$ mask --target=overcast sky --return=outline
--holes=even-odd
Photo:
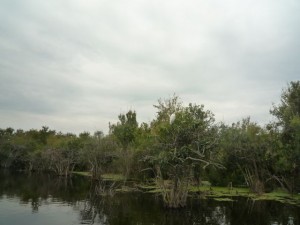
[[[149,122],[156,117],[154,105],[159,98],[168,98],[176,93],[186,105],[190,102],[203,105],[215,114],[216,120],[228,123],[235,122],[248,116],[254,121],[264,125],[272,119],[269,113],[272,103],[278,103],[282,89],[291,81],[300,80],[300,0],[151,0],[62,0],[0,0],[0,127],[21,128],[27,130],[31,128],[40,129],[43,124],[58,131],[77,133],[88,131],[92,133],[97,130],[108,131],[108,122],[116,122],[118,114],[125,113],[131,109],[137,112],[138,122]]]

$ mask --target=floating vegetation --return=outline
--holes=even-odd
[[[214,200],[218,201],[227,202],[231,202],[236,201],[230,198],[214,198]]]
[[[103,174],[101,177],[102,179],[107,180],[117,181],[121,181],[125,180],[125,177],[121,174]]]
[[[229,199],[229,197],[247,197],[253,199],[251,200],[260,201],[265,200],[276,201],[287,204],[297,205],[300,206],[300,195],[298,194],[291,195],[285,191],[281,190],[268,193],[266,193],[259,195],[256,194],[251,192],[248,188],[233,188],[229,189],[226,187],[190,187],[190,192],[196,193],[200,193],[202,198],[204,196],[208,198],[211,198],[218,201]]]
[[[78,171],[73,171],[72,173],[77,175],[86,176],[90,177],[91,175],[91,173],[90,172]]]
[[[291,195],[287,191],[280,189],[268,193],[264,193],[260,195],[251,192],[249,188],[239,187],[215,187],[208,185],[204,185],[200,186],[189,186],[189,194],[195,194],[202,199],[208,198],[213,199],[217,201],[234,201],[233,197],[246,197],[251,199],[255,201],[275,201],[287,204],[300,206],[300,194]],[[116,192],[134,192],[139,191],[149,193],[161,193],[162,189],[158,187],[155,183],[138,184],[135,182],[126,182],[126,185],[122,185],[115,189]],[[101,176],[103,180],[112,181],[124,181],[125,179],[123,175],[119,174],[104,174]],[[75,174],[85,176],[91,176],[89,172],[72,172]]]

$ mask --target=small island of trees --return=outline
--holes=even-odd
[[[176,94],[168,99],[159,99],[155,107],[157,111],[156,117],[149,123],[138,123],[136,111],[130,110],[125,114],[120,114],[117,123],[109,125],[109,132],[106,136],[101,130],[94,133],[83,132],[78,135],[67,133],[61,133],[44,126],[39,130],[33,129],[26,131],[19,129],[8,128],[0,129],[0,166],[5,169],[32,172],[45,172],[67,177],[72,175],[74,171],[88,171],[93,180],[101,180],[103,174],[122,174],[124,179],[142,182],[152,182],[156,184],[167,207],[173,208],[184,207],[187,201],[187,197],[191,186],[208,182],[215,186],[247,186],[250,191],[259,195],[280,188],[292,194],[300,193],[300,81],[289,82],[287,88],[283,90],[279,104],[272,106],[270,112],[276,119],[263,126],[250,120],[250,117],[229,125],[215,121],[214,114],[202,105],[192,104],[184,105]]]

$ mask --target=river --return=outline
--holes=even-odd
[[[140,192],[115,193],[111,195],[107,195],[98,197],[94,194],[95,187],[91,185],[88,178],[79,176],[75,176],[70,179],[41,174],[10,173],[6,171],[0,171],[0,225],[75,225],[79,224],[112,225],[266,225],[300,225],[300,207],[288,205],[273,201],[255,201],[245,198],[237,198],[230,202],[222,202],[209,199],[201,199],[195,196],[190,198],[186,208],[173,210],[165,209],[159,196]]]

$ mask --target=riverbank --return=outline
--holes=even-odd
[[[100,177],[104,180],[121,181],[125,180],[125,177],[121,174],[117,174],[107,173],[109,174],[104,174]],[[91,173],[90,172],[80,171],[74,171],[71,173],[78,175],[89,177],[91,177]]]
[[[250,191],[249,188],[239,188],[231,187],[233,188],[223,187],[207,187],[203,186],[197,187],[192,186],[194,187],[190,187],[190,193],[198,193],[202,194],[204,198],[212,198],[218,201],[233,201],[235,196],[236,197],[246,197],[251,199],[255,201],[265,200],[269,200],[276,201],[284,203],[289,204],[300,206],[300,194],[296,194],[292,195],[290,194],[286,191],[279,189],[268,193],[264,193],[260,195],[257,194]]]
[[[198,196],[203,199],[210,198],[219,201],[235,201],[234,199],[237,197],[245,197],[249,198],[254,201],[259,201],[264,200],[271,201],[275,201],[287,204],[296,205],[300,207],[300,193],[291,195],[287,191],[280,189],[267,193],[264,193],[260,195],[254,193],[249,190],[249,188],[235,187],[229,187],[210,186],[189,186],[189,194],[191,195]],[[126,188],[127,183],[123,188],[120,188],[115,191],[123,192],[130,191],[128,192],[137,191],[141,191],[147,193],[160,193],[161,191],[159,187],[154,183],[147,183],[147,184],[135,182],[130,182],[129,186],[134,186],[134,188]],[[120,174],[104,174],[101,176],[103,180],[112,181],[124,181],[125,177]],[[89,177],[92,175],[88,172],[79,172],[77,171],[72,174]]]

